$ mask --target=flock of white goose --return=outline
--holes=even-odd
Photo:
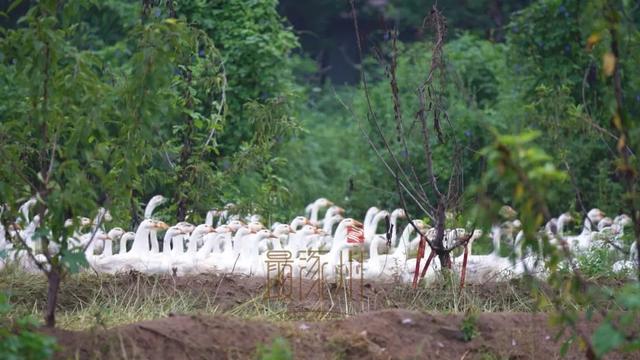
[[[325,198],[320,198],[307,206],[305,216],[298,216],[289,223],[274,223],[269,230],[262,224],[259,214],[242,217],[233,214],[234,205],[229,204],[222,210],[209,210],[204,224],[194,225],[187,222],[180,222],[172,226],[153,218],[154,209],[167,200],[159,195],[151,199],[145,209],[145,218],[134,232],[126,232],[118,226],[105,231],[103,224],[111,219],[109,212],[101,208],[96,219],[81,218],[67,221],[64,225],[77,228],[69,241],[72,246],[84,250],[89,265],[95,272],[111,274],[133,270],[149,274],[172,274],[178,276],[203,273],[233,273],[257,276],[266,276],[269,250],[286,250],[290,256],[288,265],[294,276],[301,274],[308,250],[324,250],[319,253],[324,278],[331,279],[339,273],[374,280],[412,281],[416,265],[415,255],[420,238],[412,225],[405,225],[401,232],[397,230],[400,219],[407,218],[402,208],[389,212],[372,206],[366,213],[363,222],[343,217],[345,211]],[[518,219],[491,227],[491,234],[494,250],[488,255],[469,255],[468,259],[466,280],[471,283],[505,280],[528,272],[545,276],[544,266],[533,256],[521,256],[520,246],[523,236]],[[594,247],[609,246],[613,251],[624,248],[622,238],[625,227],[631,225],[631,218],[621,215],[612,220],[598,209],[592,209],[585,220],[582,232],[577,235],[565,234],[566,225],[573,220],[567,212],[551,220],[544,229],[552,244],[559,244],[562,238],[574,253],[589,251]],[[36,253],[41,252],[35,234],[40,222],[38,215],[29,218],[29,210],[36,202],[31,199],[20,208],[22,215],[7,233],[0,227],[0,269],[8,262],[14,262],[28,271],[38,271],[38,264],[6,237],[19,238]],[[629,260],[619,260],[611,270],[630,273],[637,265],[637,248],[634,243],[629,252]],[[363,245],[352,241],[349,234],[354,231],[363,237],[364,259],[362,263],[349,257],[348,249]],[[513,245],[517,261],[501,256],[500,247],[503,242]],[[453,244],[465,229],[447,229],[444,245]],[[435,238],[435,230],[419,220],[414,220],[416,227],[429,238]],[[428,270],[425,277],[428,283],[435,278],[439,267],[434,264]],[[470,254],[473,242],[482,236],[482,231],[474,230],[469,241]],[[453,259],[453,269],[459,272],[462,262],[462,255]],[[43,254],[37,254],[35,260],[46,266]],[[379,231],[381,223],[388,223],[390,231]],[[56,244],[52,242],[49,251],[57,251]],[[426,261],[426,255],[420,265],[421,269]],[[158,237],[164,231],[161,242]]]

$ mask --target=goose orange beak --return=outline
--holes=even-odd
[[[353,222],[355,226],[359,227],[363,227],[363,223],[360,222],[356,220],[353,221]]]
[[[161,221],[157,223],[156,227],[160,229],[165,230],[169,228],[169,226],[165,223]]]

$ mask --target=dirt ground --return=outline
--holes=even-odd
[[[283,338],[297,359],[559,359],[562,342],[555,340],[559,328],[552,326],[548,313],[517,312],[518,304],[525,298],[523,289],[513,290],[518,284],[487,284],[482,286],[468,287],[465,291],[469,299],[481,299],[502,304],[493,312],[481,313],[473,323],[476,335],[468,342],[462,332],[464,315],[406,310],[426,308],[415,303],[430,297],[439,298],[452,290],[434,288],[415,291],[395,284],[355,283],[350,294],[342,287],[331,285],[320,295],[313,282],[298,283],[293,287],[290,300],[266,299],[266,279],[235,276],[198,276],[183,278],[163,277],[152,280],[134,272],[111,280],[113,289],[134,288],[142,294],[162,288],[167,297],[175,292],[199,294],[215,300],[220,309],[220,316],[171,314],[164,318],[109,328],[95,327],[86,331],[42,330],[57,338],[61,349],[55,358],[105,359],[256,359],[259,346],[270,348],[276,338]],[[283,306],[285,316],[265,316],[267,320],[246,318],[239,308],[263,306],[271,309]],[[584,355],[577,342],[570,346],[566,359],[583,359]],[[598,321],[581,321],[578,326],[590,334],[597,327]],[[611,359],[640,359],[638,354],[612,354]],[[269,290],[272,296],[282,295],[278,283]]]
[[[345,319],[315,322],[272,322],[240,319],[228,316],[201,317],[197,316],[176,316],[103,330],[79,332],[56,330],[48,333],[56,338],[63,349],[56,357],[62,359],[72,358],[131,359],[242,359],[255,358],[257,344],[270,345],[277,336],[286,339],[296,359],[553,359],[560,358],[560,343],[554,341],[555,330],[549,325],[548,317],[544,314],[502,313],[483,314],[476,320],[478,335],[466,343],[461,328],[462,316],[426,314],[398,309],[369,312]],[[569,350],[566,359],[583,359],[584,355],[575,343]],[[623,356],[613,354],[610,358],[639,359],[640,353]],[[594,327],[581,322],[580,327]]]

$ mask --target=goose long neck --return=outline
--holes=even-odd
[[[494,226],[492,229],[492,236],[493,248],[494,248],[492,253],[495,255],[499,255],[500,254],[501,240],[501,231],[500,226]],[[475,235],[471,236],[475,238]]]
[[[226,254],[234,252],[233,251],[231,234],[229,233],[223,233],[218,239],[218,246],[222,245],[222,253]]]
[[[274,250],[281,250],[283,249],[281,237],[276,237],[278,238],[272,239],[273,249]]]
[[[163,247],[162,252],[165,253],[169,253],[171,250],[172,245],[175,249],[175,243],[171,244],[174,236],[174,232],[171,230],[167,230],[163,239]]]
[[[370,239],[375,233],[378,223],[388,214],[384,211],[381,211],[375,215],[371,221],[370,226],[365,231],[365,237],[368,233]]]
[[[367,227],[368,227],[372,219],[378,211],[376,208],[371,208],[366,212],[364,220],[364,226]]]
[[[515,238],[514,245],[514,252],[515,254],[517,259],[521,258],[523,253],[522,247],[523,247],[524,234],[524,230],[520,230],[516,236]]]
[[[562,236],[564,235],[564,228],[566,225],[567,220],[564,216],[560,216],[557,223],[557,230],[559,235]]]
[[[152,215],[156,208],[161,202],[162,201],[158,201],[156,198],[152,198],[149,202],[145,208],[144,215],[145,219],[148,219],[152,217]]]
[[[138,230],[135,234],[134,240],[131,251],[140,252],[149,252],[149,236],[152,231],[141,226],[139,226]]]
[[[638,245],[637,241],[634,241],[630,249],[630,258],[631,262],[636,264],[639,265],[638,262]]]
[[[127,251],[127,244],[128,236],[124,236],[124,234],[120,239],[120,243],[119,254],[125,254]]]
[[[214,215],[213,211],[208,211],[206,215],[205,221],[205,225],[206,224],[210,226],[213,226]]]
[[[584,222],[583,230],[582,231],[582,235],[586,235],[590,234],[592,230],[592,226],[591,222],[587,217]]]
[[[400,239],[400,243],[407,243],[409,240],[414,230],[415,230],[411,224],[408,224],[403,231],[403,232]]]
[[[290,224],[290,228],[291,226],[292,230],[297,231],[299,226],[301,225],[301,220],[296,218]]]
[[[202,238],[204,234],[195,232],[190,236],[188,245],[187,250],[188,253],[195,253],[197,250],[197,246],[198,240]]]
[[[338,220],[334,217],[332,216],[330,217],[325,219],[323,226],[323,231],[328,234],[331,234],[333,226],[336,222]]]
[[[330,221],[330,220],[333,216],[335,212],[336,211],[334,207],[330,207],[325,213],[324,218],[324,222]]]
[[[408,224],[405,228],[400,238],[399,243],[395,251],[394,250],[394,255],[398,255],[406,257],[408,256],[409,250],[411,244],[410,237],[414,230],[411,224]]]
[[[317,223],[320,207],[319,205],[314,205],[312,208],[310,216],[310,221],[315,224],[316,223]]]
[[[395,246],[397,239],[397,223],[398,215],[395,211],[391,214],[390,223],[392,232],[391,237],[391,243],[394,247]]]
[[[336,233],[332,243],[332,245],[328,255],[329,259],[333,259],[339,256],[343,248],[347,245],[346,240],[347,233],[346,232],[346,227],[341,223],[336,230]]]
[[[369,251],[370,256],[370,260],[372,259],[376,259],[379,257],[378,244],[382,242],[382,238],[378,236],[376,236],[372,241]]]
[[[113,244],[111,238],[110,240],[109,238],[104,241],[104,246],[103,253],[101,253],[105,256],[110,256],[113,254],[113,250],[112,248]]]
[[[220,237],[224,234],[212,234],[214,235],[205,236],[204,239],[204,243],[202,247],[198,250],[198,253],[204,254],[208,254],[212,252],[217,246],[219,242]]]
[[[159,253],[159,243],[157,237],[157,233],[156,231],[152,231],[150,234],[150,241],[149,239],[151,246],[151,252],[155,253]]]

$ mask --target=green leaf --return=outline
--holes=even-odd
[[[80,249],[74,249],[72,250],[63,251],[63,255],[62,257],[63,263],[68,269],[72,273],[77,273],[81,269],[89,265],[87,261],[85,253]]]
[[[7,10],[6,13],[10,13],[18,6],[22,3],[23,0],[14,0],[10,5]]]
[[[568,339],[562,343],[560,350],[560,356],[563,357],[565,356],[569,349],[569,348],[573,342],[573,337],[569,339]]]
[[[621,334],[613,327],[609,321],[606,321],[598,327],[594,333],[592,337],[592,341],[595,351],[598,356],[601,356],[621,346],[624,342],[624,338],[623,334]]]

